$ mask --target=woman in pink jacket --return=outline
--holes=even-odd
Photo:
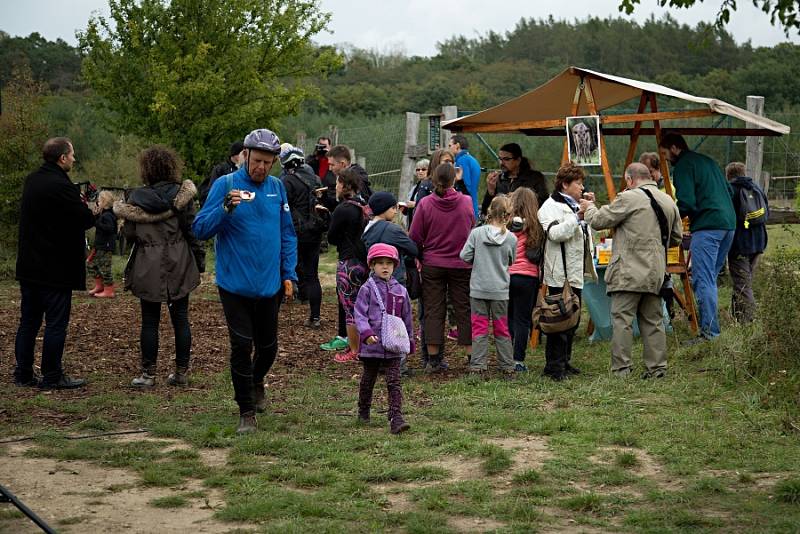
[[[471,352],[471,335],[469,289],[471,266],[458,257],[475,222],[475,217],[471,198],[456,191],[453,187],[457,171],[453,165],[445,163],[436,167],[431,175],[435,193],[423,198],[416,207],[410,233],[411,239],[415,241],[420,249],[422,268],[423,305],[425,314],[423,327],[428,354],[427,372],[436,372],[448,369],[443,360],[444,331],[447,299],[451,301],[455,309],[458,328],[458,344],[467,348],[467,353]]]

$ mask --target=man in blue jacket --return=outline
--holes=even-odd
[[[206,202],[194,220],[193,230],[198,239],[205,240],[216,235],[216,282],[229,331],[231,346],[231,373],[235,396],[241,413],[237,433],[254,432],[257,428],[255,413],[266,411],[266,401],[264,380],[276,357],[279,304],[283,298],[291,299],[293,291],[292,281],[296,281],[297,242],[285,189],[282,183],[269,173],[280,152],[280,140],[271,130],[258,129],[247,135],[244,141],[244,164],[236,172],[221,177],[213,183]]]
[[[469,143],[465,136],[461,134],[454,134],[449,141],[449,149],[455,154],[455,166],[461,169],[461,177],[456,177],[455,189],[471,197],[476,219],[479,217],[478,196],[478,188],[481,170],[478,162],[468,151]]]

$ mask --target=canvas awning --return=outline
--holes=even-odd
[[[576,67],[569,67],[558,75],[537,88],[518,97],[477,113],[443,123],[442,127],[451,131],[472,132],[521,133],[529,134],[536,130],[563,127],[565,117],[575,115],[591,115],[586,101],[580,101],[577,113],[571,113],[576,89],[583,77],[591,79],[594,102],[599,112],[648,93],[666,96],[703,105],[696,110],[676,112],[660,112],[656,118],[652,113],[647,114],[601,115],[601,124],[617,124],[656,119],[663,120],[693,118],[716,115],[730,116],[747,122],[747,131],[742,130],[738,135],[778,135],[790,133],[790,127],[717,99],[695,96],[660,85],[616,76]],[[753,133],[752,129],[761,129],[763,133]],[[730,132],[725,135],[736,135]]]

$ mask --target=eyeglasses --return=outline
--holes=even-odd
[[[415,169],[417,170],[415,171],[427,171],[428,169],[428,167],[420,167]]]
[[[510,161],[515,159],[517,158],[511,157],[498,157],[498,160],[503,161]]]

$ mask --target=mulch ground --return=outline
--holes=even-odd
[[[45,392],[54,399],[82,399],[103,393],[125,391],[138,394],[129,382],[140,372],[139,328],[141,316],[138,299],[127,293],[120,292],[116,298],[100,300],[90,297],[83,292],[75,292],[63,364],[68,375],[90,379],[87,387],[75,390]],[[300,379],[315,374],[334,380],[352,380],[360,375],[361,367],[358,363],[338,364],[332,361],[333,353],[320,350],[318,345],[330,339],[336,334],[336,303],[322,302],[323,327],[317,331],[302,326],[309,310],[306,305],[295,303],[282,306],[279,318],[279,355],[267,379],[271,388],[278,393]],[[192,331],[191,374],[196,377],[228,373],[229,339],[223,313],[212,283],[208,280],[190,298],[190,320]],[[22,388],[13,386],[14,343],[19,317],[19,294],[17,289],[9,289],[4,296],[7,300],[0,310],[0,381],[4,392],[18,399],[33,397],[41,393],[37,388]],[[176,393],[176,389],[165,385],[166,377],[173,370],[174,338],[165,305],[162,314],[157,386],[149,391],[169,399]],[[20,422],[23,415],[60,427],[70,425],[86,418],[86,414],[62,412],[53,409],[32,407],[28,414],[14,414],[0,405],[0,421]],[[466,369],[462,358],[449,357],[451,371],[440,375],[415,377],[415,380],[443,381],[462,375]],[[212,387],[209,380],[194,380],[188,390],[201,390]],[[37,342],[36,364],[38,372],[43,327]],[[105,413],[105,417],[125,422],[124,414]],[[456,346],[448,341],[447,353],[452,355]],[[418,356],[413,356],[412,367],[418,366]]]

